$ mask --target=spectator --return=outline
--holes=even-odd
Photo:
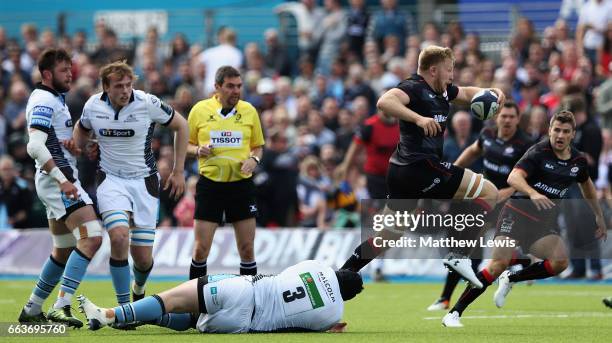
[[[217,71],[221,66],[228,65],[238,69],[242,68],[243,62],[243,55],[241,51],[235,47],[237,39],[235,31],[232,29],[227,27],[223,27],[218,30],[217,37],[218,45],[204,50],[198,57],[206,68],[205,81],[205,96],[209,96],[215,89],[215,76]]]
[[[28,228],[28,215],[33,202],[33,194],[29,189],[26,181],[18,176],[18,173],[15,167],[13,159],[9,156],[3,155],[0,159],[0,229],[11,228]],[[1,216],[4,208],[6,212],[6,223]]]
[[[399,10],[396,0],[382,0],[380,1],[382,9],[378,11],[374,14],[369,27],[370,37],[376,41],[376,42],[381,50],[383,46],[383,41],[386,36],[392,35],[397,36],[400,42],[400,54],[404,54],[406,36],[407,37],[416,31],[415,26],[415,22],[411,14]]]
[[[109,28],[105,28],[102,34],[100,46],[92,53],[91,58],[92,62],[98,66],[112,62],[122,60],[127,60],[129,64],[132,64],[132,57],[131,53],[121,47],[120,47],[118,39],[115,31]]]
[[[340,44],[347,30],[347,20],[345,11],[342,8],[339,0],[325,0],[324,2],[327,13],[320,25],[313,29],[313,40],[319,47],[317,57],[316,70],[321,73],[327,74],[331,71],[331,67],[337,56]]]
[[[23,133],[26,126],[26,114],[25,116],[26,107],[30,91],[25,83],[21,81],[17,81],[12,83],[10,90],[10,98],[5,106],[4,113],[6,120],[10,124],[7,128],[7,134],[9,135],[13,132]]]
[[[612,6],[608,1],[600,0],[590,0],[582,6],[576,30],[576,41],[577,47],[582,54],[582,51],[594,66],[597,62],[597,51],[602,47],[604,40],[604,36],[607,29],[608,22],[612,20]]]
[[[465,149],[478,139],[478,134],[472,133],[471,127],[472,121],[470,114],[464,111],[458,111],[451,117],[451,123],[453,131],[453,135],[444,141],[442,161],[453,162],[457,160],[457,159]],[[483,169],[480,160],[471,166],[468,167],[476,172],[478,172]]]
[[[334,132],[326,127],[324,120],[321,114],[318,111],[314,110],[309,113],[308,118],[308,132],[314,136],[314,140],[311,145],[311,149],[318,152],[324,144],[334,144],[335,140],[335,136]]]
[[[266,51],[264,57],[265,65],[267,69],[273,70],[275,75],[289,76],[291,73],[291,66],[287,52],[287,50],[283,44],[279,41],[278,32],[276,29],[270,28],[264,32]]]
[[[363,47],[365,42],[369,20],[370,18],[366,8],[364,0],[350,0],[350,9],[348,14],[347,33],[347,38],[349,46],[349,51],[355,56],[358,61],[363,62]]]
[[[326,14],[324,9],[317,5],[317,0],[301,0],[300,2],[290,1],[279,4],[274,10],[278,13],[290,13],[296,18],[299,36],[298,37],[298,45],[301,58],[307,58],[314,60],[317,54],[318,47],[316,45],[313,32],[316,28],[320,26]]]
[[[610,76],[611,67],[612,61],[612,20],[607,25],[606,29],[604,33],[603,43],[597,52],[596,72],[599,77],[604,80]]]
[[[324,229],[328,228],[328,222],[331,218],[327,211],[326,198],[325,193],[322,189],[323,180],[322,179],[322,169],[319,160],[314,156],[308,156],[302,162],[300,166],[300,174],[297,188],[297,192],[299,203],[299,209],[301,220],[299,224],[304,227],[316,227],[320,229]]]

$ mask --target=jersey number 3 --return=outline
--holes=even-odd
[[[299,286],[296,288],[296,292],[292,292],[289,290],[283,292],[283,298],[286,303],[289,303],[297,299],[301,299],[305,297],[306,293],[303,287]]]

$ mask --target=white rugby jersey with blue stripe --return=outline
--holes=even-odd
[[[64,96],[53,89],[42,84],[38,84],[30,96],[26,108],[26,118],[29,129],[35,129],[40,130],[48,134],[46,145],[57,167],[61,169],[69,180],[72,182],[76,177],[73,170],[76,170],[76,159],[70,152],[63,147],[61,141],[71,139],[73,124]],[[36,169],[43,167],[36,160]]]
[[[79,122],[80,127],[87,131],[93,130],[94,134],[98,140],[100,151],[99,167],[103,172],[120,177],[129,179],[146,177],[156,173],[157,169],[151,145],[151,141],[156,123],[168,126],[174,115],[174,110],[155,96],[139,90],[134,90],[129,103],[118,111],[113,108],[106,93],[99,93],[91,96],[84,107],[82,116]]]

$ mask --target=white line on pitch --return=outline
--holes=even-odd
[[[17,302],[13,299],[0,299],[0,304],[11,304]]]
[[[559,318],[582,317],[612,317],[612,313],[586,312],[582,313],[575,313],[543,314],[528,314],[506,315],[492,315],[466,316],[462,316],[461,319],[493,319],[516,318]],[[441,317],[424,317],[423,320],[441,320]]]

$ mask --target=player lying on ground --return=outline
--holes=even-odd
[[[342,331],[346,323],[340,323],[344,308],[344,302],[353,298],[363,290],[363,281],[358,273],[346,270],[335,271],[315,261],[304,261],[286,269],[278,275],[210,275],[191,280],[171,289],[135,302],[113,308],[100,308],[83,296],[79,297],[80,309],[86,314],[90,330],[97,330],[106,325],[138,322],[157,325],[179,331],[195,328],[202,333],[289,332],[308,331]]]
[[[550,123],[549,137],[532,146],[516,165],[508,178],[508,183],[517,191],[505,205],[500,214],[495,239],[500,240],[514,239],[525,250],[544,260],[532,264],[517,272],[506,271],[515,248],[499,247],[494,248],[491,261],[477,276],[484,285],[481,289],[467,287],[457,303],[443,319],[443,325],[449,327],[463,327],[459,319],[465,309],[499,276],[499,286],[494,295],[494,300],[497,307],[502,307],[512,286],[516,282],[546,278],[557,275],[568,267],[568,256],[567,249],[556,225],[558,203],[572,184],[576,181],[595,216],[597,225],[596,238],[605,239],[607,235],[605,219],[597,199],[596,191],[588,173],[586,157],[570,145],[576,133],[574,115],[568,111],[561,111],[553,116]]]

